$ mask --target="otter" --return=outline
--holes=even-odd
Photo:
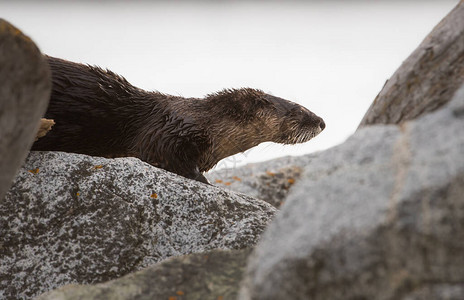
[[[76,63],[46,55],[52,74],[52,91],[48,108],[44,118],[54,120],[53,129],[33,144],[32,150],[47,151],[63,151],[111,158],[132,156],[140,159],[152,165],[204,183],[209,183],[202,174],[215,166],[219,160],[243,151],[267,141],[286,144],[304,143],[317,135],[325,128],[324,120],[302,106],[287,100],[267,94],[260,90],[251,88],[227,89],[208,95],[203,98],[187,98],[142,90],[130,84],[124,77],[99,67]]]

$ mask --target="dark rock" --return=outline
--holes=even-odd
[[[24,161],[36,135],[40,119],[45,112],[49,99],[51,88],[51,81],[49,68],[38,48],[31,39],[26,36],[19,30],[5,20],[0,19],[0,127],[0,204],[3,198],[19,168]]]

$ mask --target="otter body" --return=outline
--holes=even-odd
[[[148,92],[133,86],[122,77],[110,71],[51,57],[47,57],[52,73],[53,88],[48,109],[44,117],[48,119],[53,119],[55,123],[51,131],[34,143],[32,150],[62,151],[114,158],[130,156],[137,157],[150,164],[192,179],[208,183],[202,173],[209,170],[220,160],[226,157],[246,150],[266,141],[290,144],[306,142],[323,130],[325,125],[322,119],[298,104],[252,89],[225,90],[208,96],[202,99],[166,95],[158,92]]]

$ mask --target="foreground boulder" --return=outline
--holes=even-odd
[[[191,300],[218,299],[236,299],[240,282],[246,265],[246,261],[251,249],[229,251],[221,250],[214,250],[209,252],[193,254],[168,259],[162,262],[135,273],[127,275],[119,279],[91,286],[79,285],[69,285],[43,295],[36,300],[61,300],[86,299],[103,300],[110,299],[115,300],[136,299],[141,300],[164,299],[187,299]]]
[[[40,119],[46,110],[51,89],[51,81],[49,68],[38,48],[32,41],[19,30],[4,20],[0,18],[0,147],[0,204],[4,195],[9,188],[18,169],[24,161],[36,135]]]
[[[169,257],[215,249],[240,249],[254,245],[263,229],[274,214],[275,209],[264,202],[187,179],[153,167],[134,158],[108,159],[56,152],[32,152],[0,207],[0,271],[0,298],[27,298],[68,283],[95,283],[110,280],[158,262]]]
[[[246,276],[239,299],[463,299],[464,265],[464,124],[464,86],[456,94],[451,102],[442,109],[400,126],[386,125],[361,129],[344,144],[321,153],[307,165],[301,179],[294,187],[281,211],[267,229],[250,260]]]

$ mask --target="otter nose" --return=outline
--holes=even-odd
[[[326,125],[325,124],[325,123],[321,117],[319,124],[319,126],[322,132],[324,130]]]

